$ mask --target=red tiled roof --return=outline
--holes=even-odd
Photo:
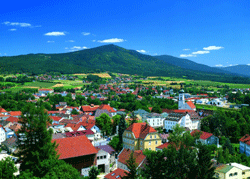
[[[8,113],[12,116],[21,116],[22,114],[22,112],[20,111],[12,111]]]
[[[15,124],[9,127],[9,128],[16,132],[20,129],[21,129],[21,125],[19,124]]]
[[[187,106],[190,106],[190,108],[195,109],[196,108],[193,102],[191,101],[185,102],[189,105]]]
[[[48,116],[54,121],[58,121],[59,122],[62,118],[63,117],[52,116]]]
[[[133,132],[136,138],[143,138],[143,139],[148,135],[146,134],[157,132],[155,129],[146,123],[145,122],[143,123],[134,123],[127,128],[126,130],[131,131]]]
[[[13,123],[16,123],[20,120],[18,118],[11,116],[5,120]]]
[[[94,132],[89,129],[88,130],[78,131],[71,132],[67,132],[65,133],[67,137],[79,136],[86,135],[94,135]]]
[[[83,136],[71,137],[56,139],[52,140],[52,142],[56,142],[58,145],[57,151],[60,156],[59,159],[64,159],[82,156],[94,154],[97,154],[97,150],[95,148],[89,140],[84,134]]]
[[[247,144],[248,145],[250,145],[250,135],[248,134],[247,134],[240,139],[239,140],[239,141]]]
[[[99,109],[105,110],[105,109],[109,111],[110,112],[117,112],[113,109],[115,108],[113,108],[107,104],[103,104],[99,106]]]
[[[214,134],[206,132],[205,132],[197,130],[195,130],[191,132],[191,135],[193,135],[198,132],[202,132],[201,133],[200,139],[205,140],[209,138]]]
[[[4,108],[0,108],[0,113],[7,112]]]
[[[125,147],[119,155],[118,158],[118,162],[120,162],[126,165],[127,165],[127,162],[126,162],[129,158],[132,151],[129,149],[125,149]],[[142,150],[135,150],[133,156],[135,158],[135,162],[137,165],[137,166],[141,163],[142,163],[145,158],[146,160],[146,156],[143,154]]]
[[[171,144],[168,142],[166,143],[165,143],[155,148],[161,149],[166,148]]]
[[[104,176],[104,179],[122,179],[120,178],[126,176],[126,173],[124,172],[130,173],[126,170],[122,170],[124,169],[117,168],[117,169],[110,173]]]
[[[69,123],[64,127],[70,127],[73,131],[77,131],[82,125],[83,124],[78,124],[80,123],[76,124]]]
[[[97,110],[99,106],[92,106],[94,107],[88,106],[81,106],[81,110],[84,112],[93,112]]]

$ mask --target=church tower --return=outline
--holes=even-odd
[[[180,90],[179,95],[178,105],[178,109],[185,109],[185,100],[184,91],[182,90]]]

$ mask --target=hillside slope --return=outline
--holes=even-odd
[[[250,66],[248,65],[235,65],[237,66],[232,66],[220,68],[220,69],[233,73],[235,73],[250,77]]]

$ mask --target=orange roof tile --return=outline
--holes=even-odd
[[[200,139],[206,140],[207,139],[213,135],[212,133],[204,132],[199,130],[195,130],[191,132],[191,135],[193,135],[198,132],[201,132]]]
[[[146,123],[145,122],[143,123],[134,123],[127,128],[126,130],[133,132],[136,138],[143,138],[143,139],[148,135],[146,134],[157,132],[155,129]]]
[[[126,173],[125,172],[129,173],[128,172],[127,170],[122,170],[124,169],[117,168],[117,169],[110,173],[104,176],[104,179],[122,179],[120,178],[126,176]]]
[[[196,107],[192,101],[185,102],[189,105],[187,106],[190,106],[190,108],[195,109]]]
[[[20,111],[12,111],[8,113],[12,116],[21,116],[22,114],[22,112]]]
[[[95,148],[89,140],[84,134],[83,136],[71,137],[56,139],[52,140],[52,142],[56,142],[58,145],[58,147],[57,149],[59,156],[60,154],[59,159],[65,159],[70,158],[77,157],[94,154],[97,154],[97,150]]]
[[[113,108],[107,104],[103,104],[99,106],[99,110],[100,109],[104,110],[105,109],[109,111],[110,112],[117,112],[113,109],[115,108]]]
[[[121,153],[120,153],[118,157],[118,161],[126,165],[127,165],[127,162],[126,162],[129,158],[132,151],[130,149],[126,149],[124,148]],[[135,150],[133,156],[135,159],[135,163],[136,161],[137,166],[143,162],[144,159],[145,161],[146,157],[143,153],[142,150]]]

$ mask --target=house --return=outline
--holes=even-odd
[[[129,170],[127,166],[127,161],[129,158],[132,151],[132,150],[124,148],[123,148],[119,155],[118,156],[117,168],[118,168],[129,171]],[[137,169],[140,168],[142,168],[144,163],[146,159],[146,156],[144,155],[142,150],[135,150],[133,154],[134,159],[135,157],[135,162],[137,165]]]
[[[94,132],[92,130],[88,129],[89,130],[75,131],[71,132],[67,132],[65,133],[66,137],[72,137],[85,135],[89,140],[93,141],[94,139]]]
[[[114,149],[109,145],[100,145],[95,147],[101,149],[105,151],[109,154],[110,162],[109,160],[110,164],[111,164],[115,162],[115,157],[116,153]]]
[[[9,127],[14,124],[9,121],[1,120],[0,121],[0,125],[2,125],[4,129],[5,128]]]
[[[90,106],[86,105],[85,106],[81,106],[81,111],[85,113],[88,113],[94,115],[95,111],[99,108],[99,105],[96,105],[96,106],[92,104]]]
[[[1,143],[5,141],[6,139],[6,135],[5,130],[1,124],[0,127],[0,146],[1,144]]]
[[[111,113],[112,116],[115,116],[117,114],[116,109],[112,108],[110,105],[106,104],[101,104],[103,105],[100,105],[98,109],[105,110],[106,110],[110,113]]]
[[[222,101],[220,100],[222,99],[216,98],[218,99],[214,99],[206,103],[206,104],[210,105],[214,105],[220,107],[224,107],[225,105],[226,104]]]
[[[82,131],[87,129],[81,124],[79,123],[77,124],[73,124],[69,123],[64,127],[67,128],[71,128],[70,132],[71,131]]]
[[[229,164],[220,164],[222,165],[218,165],[215,170],[215,177],[221,179],[226,179],[237,178],[242,179],[243,177],[243,173],[241,169],[237,167],[233,166]]]
[[[133,150],[142,150],[144,151],[145,149],[154,150],[157,146],[161,145],[161,138],[158,132],[152,127],[146,123],[134,123],[131,125],[124,131],[123,136],[123,147],[127,149]]]
[[[10,110],[9,115],[14,117],[19,118],[21,117],[22,113],[21,111],[11,111]]]
[[[122,170],[124,169],[117,168],[117,169],[110,173],[104,176],[104,179],[123,179],[121,178],[127,175],[125,174],[129,172],[126,170]]]
[[[12,116],[9,117],[5,120],[8,121],[14,124],[17,123],[18,123],[19,120],[20,119]]]
[[[8,113],[4,108],[0,108],[0,114],[4,115],[8,115]]]
[[[81,136],[73,137],[69,137],[58,139],[53,139],[52,142],[56,142],[58,145],[57,151],[60,156],[59,155],[59,160],[63,160],[67,163],[71,165],[75,168],[84,176],[88,176],[88,173],[91,167],[91,166],[96,165],[96,155],[98,152],[96,149],[85,135]]]
[[[156,146],[156,151],[161,151],[165,148],[169,148],[167,147],[171,144],[168,142],[167,142],[163,144],[157,147]]]
[[[59,124],[60,121],[63,120],[63,117],[53,116],[49,116],[52,121],[52,124]]]
[[[231,163],[227,164],[227,165],[235,167],[241,170],[242,175],[242,179],[243,178],[247,179],[250,178],[250,167],[245,166],[241,164],[235,163]]]
[[[38,92],[40,96],[47,96],[47,95],[52,93],[55,91],[52,89],[38,89]]]
[[[145,118],[147,122],[151,127],[155,128],[159,127],[163,127],[163,122],[165,118],[161,116],[163,115],[156,113],[150,113],[148,114],[147,114]]]
[[[218,148],[219,146],[219,138],[215,136],[211,133],[201,131],[197,130],[193,130],[191,133],[192,136],[196,135],[194,134],[199,134],[200,136],[200,138],[195,142],[199,142],[206,145],[213,145],[213,144],[217,146]]]
[[[11,137],[7,139],[3,142],[2,143],[3,147],[4,145],[5,147],[6,148],[8,153],[15,153],[17,149],[18,145],[17,144],[17,137],[13,136],[15,137]]]
[[[109,166],[110,168],[110,157],[109,153],[99,148],[95,147],[98,152],[96,156],[96,165],[102,174],[103,172],[105,173],[109,173],[110,171]]]
[[[244,153],[248,156],[250,156],[250,135],[248,134],[247,134],[240,139],[239,140],[240,148],[239,146],[240,152],[240,153]]]
[[[188,129],[191,130],[199,129],[200,127],[200,120],[199,116],[193,113],[184,112],[180,112],[176,111],[178,112],[173,112],[169,114],[167,118],[165,119],[164,124],[164,128],[167,132],[174,129],[172,128],[177,124],[178,124],[183,127]]]
[[[195,112],[196,108],[192,101],[185,102],[185,97],[184,93],[182,93],[180,92],[179,96],[178,105],[178,109],[190,110],[194,110]]]

